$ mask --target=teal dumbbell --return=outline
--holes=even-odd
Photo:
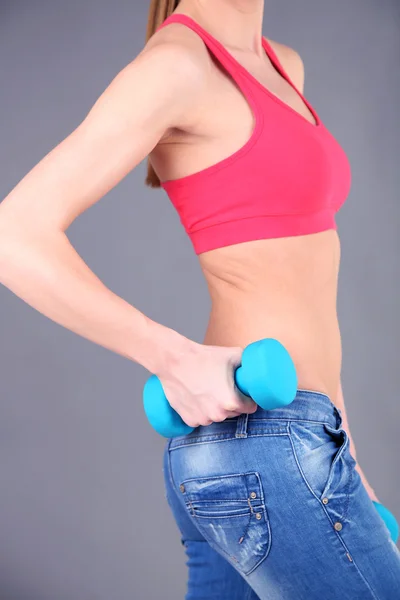
[[[289,354],[283,345],[274,338],[266,338],[249,344],[242,353],[242,364],[234,370],[235,383],[241,392],[250,397],[262,408],[268,410],[288,405],[294,400],[297,390],[297,377],[295,367]],[[149,422],[157,432],[165,437],[173,437],[190,433],[194,429],[185,423],[177,412],[172,408],[167,399],[160,380],[156,375],[152,375],[147,381],[144,387],[143,394],[144,409]]]
[[[392,541],[396,544],[399,536],[399,526],[396,519],[392,513],[382,504],[375,501],[372,501],[375,507],[385,523],[390,533]]]

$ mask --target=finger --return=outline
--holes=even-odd
[[[243,402],[243,407],[242,411],[243,413],[252,414],[257,411],[258,407],[258,405],[251,399],[249,398]]]
[[[232,411],[228,412],[226,418],[234,418],[239,416],[243,413],[242,412],[238,410],[236,411]]]
[[[245,412],[250,414],[256,411],[258,407],[258,406],[252,398],[241,392],[241,391],[235,384],[235,392],[236,396],[239,400],[239,407],[242,412]]]

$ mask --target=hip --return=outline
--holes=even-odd
[[[299,389],[296,398],[290,405],[272,410],[259,409],[251,415],[242,415],[195,429],[191,434],[168,439],[164,454],[164,469],[168,500],[181,531],[183,543],[203,539],[244,577],[261,598],[338,598],[353,590],[352,598],[390,598],[400,583],[400,553],[391,541],[389,532],[374,507],[355,468],[356,463],[350,451],[350,440],[342,425],[342,414],[324,393]]]

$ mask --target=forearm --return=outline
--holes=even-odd
[[[84,337],[140,364],[153,373],[158,373],[170,360],[174,360],[193,342],[178,333],[151,320],[127,302],[107,288],[85,263],[72,246],[64,232],[57,231],[53,233],[23,232],[4,226],[0,238],[0,282],[35,309],[59,324]]]

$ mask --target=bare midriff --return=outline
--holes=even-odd
[[[200,264],[206,278],[212,304],[208,325],[203,343],[209,345],[238,346],[243,348],[253,341],[265,338],[275,338],[285,346],[294,361],[298,379],[298,388],[326,393],[335,404],[340,379],[341,361],[341,339],[337,314],[337,291],[340,256],[340,243],[336,229],[319,233],[302,236],[252,241],[220,248],[199,255]]]

